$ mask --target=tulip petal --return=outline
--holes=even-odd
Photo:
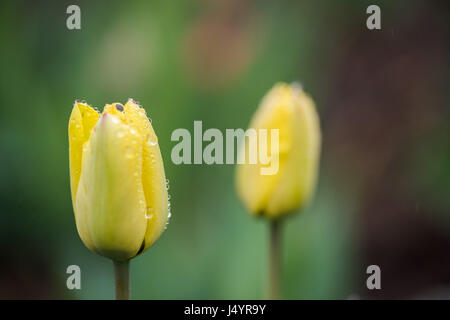
[[[129,259],[135,256],[139,251],[143,242],[146,229],[146,206],[142,183],[142,146],[143,138],[132,125],[126,123],[117,116],[109,112],[105,106],[105,111],[95,127],[89,140],[85,145],[83,152],[81,177],[79,183],[76,200],[77,214],[77,224],[86,225],[93,245],[98,253],[117,261]]]
[[[289,122],[290,116],[292,112],[287,90],[284,86],[277,86],[264,98],[261,104],[248,127],[257,131],[257,140],[252,143],[258,143],[261,138],[260,129],[267,130],[267,136],[270,137],[270,129],[279,129],[279,168],[278,173],[271,175],[261,175],[261,168],[266,166],[260,162],[258,157],[258,163],[254,164],[248,163],[248,155],[246,158],[246,163],[237,167],[237,176],[238,188],[249,211],[257,215],[267,215],[267,207],[273,191],[281,177],[287,155],[290,148],[292,134]],[[249,153],[251,140],[245,144],[245,154]],[[277,156],[272,151],[268,148],[271,156]]]
[[[81,173],[82,159],[82,151],[85,144],[89,139],[92,129],[98,121],[99,113],[87,104],[76,101],[75,103],[70,117],[68,129],[69,143],[69,151],[70,181],[73,205],[75,217],[77,216],[76,201],[76,196]],[[90,250],[95,251],[95,249],[90,238],[86,225],[77,224],[77,229],[80,236],[84,243]]]
[[[147,227],[145,237],[145,245],[143,252],[156,241],[165,229],[168,219],[168,195],[166,187],[166,181],[163,162],[157,138],[152,126],[148,119],[144,109],[139,107],[131,98],[125,106],[125,115],[127,113],[128,121],[133,122],[139,130],[140,134],[144,137],[143,146],[142,180],[146,203]]]
[[[305,206],[309,203],[315,188],[318,170],[321,138],[320,134],[319,121],[315,108],[314,103],[310,97],[303,93],[296,92],[294,87],[292,93],[293,97],[292,100],[294,111],[291,118],[290,125],[292,129],[292,147],[283,166],[280,166],[280,183],[274,189],[270,200],[267,206],[267,214],[270,216],[275,216],[280,212],[288,212]]]
[[[68,129],[69,143],[70,178],[72,197],[75,206],[76,193],[81,173],[81,166],[82,152],[84,143],[88,141],[93,127],[94,127],[98,120],[99,116],[98,112],[88,105],[77,101],[75,103],[70,117]]]

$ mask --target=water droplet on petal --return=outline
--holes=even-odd
[[[115,116],[112,117],[112,121],[114,124],[118,124],[120,122],[118,118]],[[108,114],[103,115],[105,116]]]
[[[134,158],[134,153],[132,148],[130,147],[129,146],[126,150],[125,154],[125,158],[127,159],[131,159]]]
[[[154,208],[148,207],[146,213],[146,218],[148,219],[152,219],[154,214]]]

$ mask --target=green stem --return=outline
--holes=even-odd
[[[280,299],[281,287],[281,220],[274,220],[270,222],[270,234],[269,269],[269,299],[274,300]]]
[[[115,294],[116,300],[130,300],[129,272],[129,260],[124,261],[113,261],[114,265],[115,277]]]

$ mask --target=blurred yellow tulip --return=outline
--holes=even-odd
[[[102,115],[84,102],[75,101],[68,127],[69,139],[70,181],[73,205],[78,233],[84,244],[92,251],[116,261],[126,261],[143,252],[157,240],[164,230],[170,216],[165,174],[157,137],[147,116],[145,110],[131,99],[125,105],[114,103],[105,106]]]
[[[281,83],[275,85],[263,99],[251,121],[249,128],[255,129],[259,136],[262,128],[270,131],[278,128],[279,146],[274,149],[268,141],[268,148],[269,158],[278,160],[279,171],[271,175],[264,175],[260,169],[270,165],[259,162],[255,164],[247,162],[238,165],[236,171],[236,181],[238,193],[249,212],[255,215],[276,219],[305,206],[311,198],[314,192],[318,172],[321,138],[319,119],[313,101],[302,89],[297,83],[292,85]],[[241,156],[250,152],[251,144],[242,144],[240,151]],[[274,155],[274,151],[279,153]]]

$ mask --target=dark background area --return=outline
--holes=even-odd
[[[113,299],[113,270],[111,262],[90,252],[78,238],[70,199],[67,126],[74,99],[82,99],[101,109],[104,104],[134,98],[146,108],[158,136],[170,188],[172,218],[167,230],[151,249],[131,262],[132,297],[138,299],[257,299],[266,297],[267,224],[248,215],[235,194],[233,165],[175,165],[170,161],[172,131],[179,128],[193,129],[193,120],[203,120],[203,128],[245,128],[263,95],[278,81],[299,81],[316,102],[321,121],[323,140],[320,177],[317,193],[311,207],[287,222],[283,239],[284,297],[288,299],[344,299],[351,297],[376,299],[409,298],[450,298],[450,92],[449,3],[445,1],[297,1],[201,0],[189,1],[2,1],[0,9],[0,298]],[[73,263],[81,267],[83,289],[71,291],[66,288],[66,268]],[[366,7],[371,4],[380,5],[382,30],[366,29]],[[366,289],[366,267],[372,264],[380,265],[382,290]],[[66,29],[66,7],[72,3],[81,7],[81,30]]]

